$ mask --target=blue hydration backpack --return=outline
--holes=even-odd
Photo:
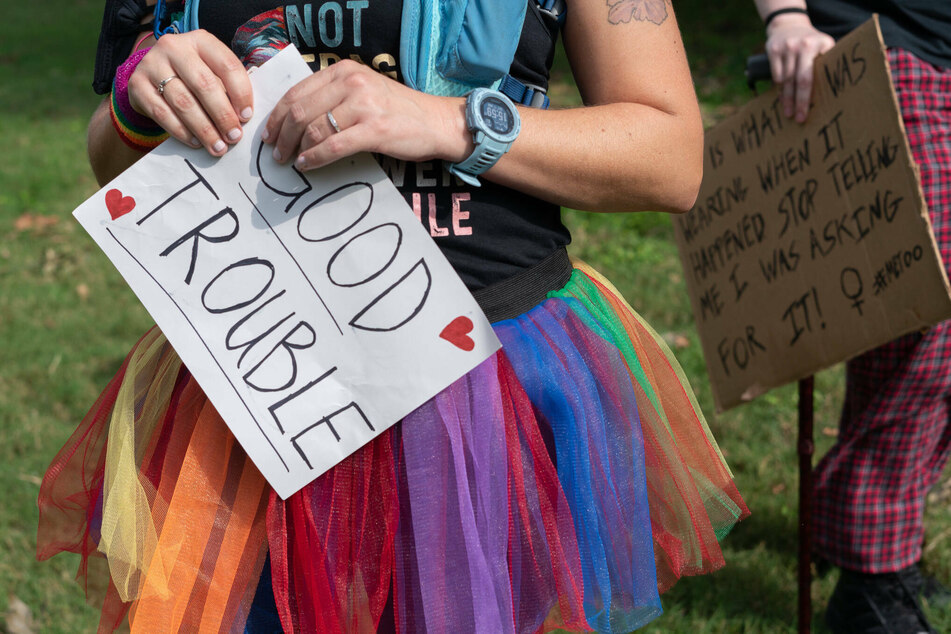
[[[526,2],[506,0],[403,0],[400,60],[404,81],[410,86],[425,92],[447,95],[462,95],[477,86],[495,86],[508,71],[516,51],[525,17]]]
[[[509,74],[526,22],[527,1],[514,0],[403,0],[401,31],[400,64],[405,84],[430,94],[461,96],[477,87],[492,87],[504,92],[517,103],[547,108],[548,102],[542,89],[524,83]],[[538,10],[545,13],[557,23],[551,42],[552,47],[564,14],[564,0],[540,0],[537,5]]]

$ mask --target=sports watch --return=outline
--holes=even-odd
[[[508,151],[520,130],[520,116],[513,102],[501,92],[484,88],[477,88],[466,95],[466,126],[473,134],[475,148],[471,155],[463,161],[449,165],[448,170],[470,185],[481,186],[477,177],[495,164],[500,157]]]

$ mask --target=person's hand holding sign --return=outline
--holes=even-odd
[[[832,37],[815,29],[803,5],[792,5],[786,0],[757,0],[757,7],[766,22],[767,41],[766,46],[773,82],[782,85],[782,103],[784,114],[788,117],[794,117],[797,122],[804,122],[808,113],[813,81],[814,62],[815,58],[833,47],[835,42]]]
[[[464,99],[433,96],[410,88],[357,62],[343,59],[315,73],[289,90],[272,111],[262,136],[265,141],[274,145],[274,158],[280,162],[294,161],[298,169],[314,169],[361,151],[378,152],[398,159],[417,161],[434,159],[463,160],[471,151],[471,135],[465,130]]]
[[[380,152],[396,158],[413,161],[441,158],[461,161],[471,150],[471,140],[464,127],[464,100],[436,97],[407,87],[356,62],[344,60],[312,75],[287,92],[270,117],[262,138],[274,145],[274,157],[281,162],[294,161],[298,169],[313,169],[362,151]],[[251,87],[242,64],[230,49],[210,34],[201,30],[162,37],[143,58],[129,80],[129,100],[136,111],[150,118],[177,139],[193,147],[205,147],[213,156],[221,156],[242,137],[241,124],[252,117]]]
[[[227,150],[228,144],[236,143],[242,136],[241,125],[251,118],[253,103],[251,85],[242,63],[228,47],[209,33],[199,30],[194,32],[166,35],[154,44],[135,69],[129,80],[129,101],[135,110],[153,120],[175,138],[192,147],[205,147],[213,156],[222,156]]]

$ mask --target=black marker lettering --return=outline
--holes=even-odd
[[[384,223],[356,235],[339,248],[330,259],[327,265],[327,275],[329,280],[338,287],[355,287],[371,281],[388,269],[398,255],[402,242],[403,233],[397,223]],[[368,262],[384,261],[377,269],[366,274],[357,279],[352,278],[352,272],[359,269],[354,264],[362,264],[365,268]],[[390,244],[383,256],[379,255],[388,241]]]
[[[297,377],[297,362],[294,350],[304,350],[313,346],[316,341],[316,333],[312,326],[305,321],[301,321],[286,334],[272,349],[267,355],[247,372],[242,378],[248,386],[260,392],[274,392],[283,390],[293,385]],[[251,378],[267,361],[271,360],[277,350],[281,350],[286,354],[286,358],[289,362],[288,371],[288,378],[284,384],[277,386],[266,386],[255,383]],[[303,341],[295,341],[294,336],[303,331],[307,331]],[[277,373],[271,372],[272,376]]]
[[[363,411],[356,402],[352,402],[324,417],[292,437],[291,441],[297,451],[309,468],[313,468],[299,441],[306,434],[325,424],[337,442],[341,442],[341,437],[337,430],[333,424],[333,420],[349,412],[351,415],[355,414],[364,425],[371,431],[376,431]]]
[[[817,292],[814,287],[791,303],[783,314],[783,320],[788,322],[792,330],[792,336],[789,342],[790,347],[795,345],[803,334],[814,330],[813,310],[819,321],[819,327],[823,329],[827,326],[822,319],[822,313]]]
[[[708,312],[714,316],[719,316],[724,305],[720,297],[719,291],[716,284],[713,284],[701,294],[700,298],[701,316],[702,320],[706,322]]]
[[[824,125],[819,130],[818,134],[822,138],[824,145],[824,150],[823,161],[825,161],[834,151],[844,149],[845,145],[840,123],[840,118],[844,111],[840,111],[835,115]]]
[[[718,353],[725,375],[730,376],[730,361],[741,370],[745,370],[751,360],[756,354],[757,350],[766,352],[767,348],[756,338],[755,327],[747,324],[744,331],[744,336],[736,337],[724,337],[718,344]]]
[[[735,264],[733,268],[729,277],[729,278],[733,285],[735,292],[734,302],[738,302],[750,283],[744,281],[741,285],[738,281],[737,272],[739,264]]]
[[[297,224],[298,234],[302,239],[308,242],[324,242],[339,237],[354,227],[367,216],[373,204],[374,194],[372,184],[365,182],[354,182],[339,187],[327,193],[308,205],[300,213]],[[347,207],[339,209],[339,213],[328,212],[325,208],[315,214],[309,213],[320,205],[329,205],[355,194],[350,190],[355,190],[357,194],[361,194],[364,199],[350,201]],[[328,216],[334,217],[338,216],[343,219],[336,226],[329,226]]]
[[[192,240],[192,249],[189,268],[184,280],[186,284],[190,284],[197,260],[199,241],[204,240],[210,243],[220,243],[229,241],[237,235],[239,228],[237,216],[230,207],[226,207],[213,216],[196,227],[174,242],[159,254],[164,258],[187,241]],[[202,230],[210,227],[225,217],[230,217],[233,224],[232,228],[227,234],[221,235],[204,234]]]
[[[285,427],[278,415],[278,410],[286,406],[310,391],[313,388],[337,371],[338,367],[334,366],[316,379],[312,380],[299,389],[277,401],[268,407],[268,410],[274,420],[276,426],[281,433],[285,433]],[[300,411],[311,411],[317,403],[316,399],[313,403],[309,402],[307,404],[300,407]]]
[[[840,285],[843,295],[852,301],[852,307],[858,312],[859,316],[863,316],[862,309],[862,305],[865,301],[861,298],[863,291],[863,284],[861,276],[858,270],[853,267],[845,267],[840,274]]]
[[[272,161],[262,162],[263,151],[267,146],[259,140],[255,163],[257,174],[261,181],[269,190],[282,197],[290,198],[284,209],[286,215],[300,198],[312,190],[312,186],[304,174],[299,171],[295,166],[291,167],[298,180],[294,183],[295,189],[281,189],[274,181],[288,173],[284,167]],[[305,12],[309,21],[310,5],[305,5]],[[268,169],[273,170],[275,174],[267,174]]]
[[[424,259],[420,259],[410,270],[357,313],[349,323],[351,327],[365,331],[386,332],[398,329],[414,318],[422,309],[428,297],[432,284],[432,276]],[[398,297],[398,292],[417,296],[415,306]],[[406,306],[413,306],[407,312]]]
[[[207,181],[198,171],[190,161],[183,159],[188,168],[195,174],[196,179],[174,193],[154,208],[147,214],[138,220],[136,224],[141,225],[153,215],[176,198],[196,185],[200,183],[214,196],[215,200],[219,200],[218,195]]]
[[[227,349],[232,351],[241,348],[245,348],[239,357],[236,367],[240,369],[246,356],[255,346],[296,314],[292,312],[285,315],[262,332],[243,341],[236,341],[236,335],[239,329],[260,313],[274,301],[285,295],[286,291],[282,290],[250,311],[231,327],[225,337],[225,345]]]
[[[275,267],[270,261],[255,257],[250,257],[228,265],[209,282],[202,291],[201,299],[203,307],[212,314],[219,314],[242,308],[256,302],[268,289],[275,278]],[[247,282],[252,276],[245,271],[245,267],[263,267],[267,275],[267,279],[251,298],[234,301],[233,293],[249,291]],[[242,284],[234,283],[228,285],[219,293],[214,293],[214,288],[226,275],[234,273],[239,270],[238,276]],[[209,299],[220,299],[234,303],[210,305]]]

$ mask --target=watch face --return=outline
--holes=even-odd
[[[496,97],[488,96],[482,100],[479,108],[482,119],[487,128],[500,135],[505,135],[511,132],[514,126],[514,119],[506,104]]]

